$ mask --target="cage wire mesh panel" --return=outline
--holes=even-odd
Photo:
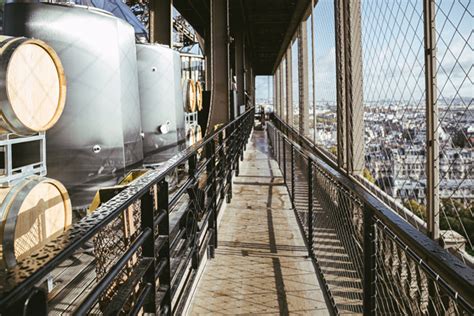
[[[427,216],[426,203],[427,186],[426,101],[423,35],[423,10],[422,1],[367,1],[362,1],[362,35],[364,82],[366,167],[364,177],[385,192],[387,199],[393,199],[409,212],[399,212],[408,220],[414,214],[422,220],[409,221],[419,229],[424,231]],[[473,85],[471,76],[473,51],[471,43],[473,7],[471,1],[435,1],[436,59],[436,102],[438,110],[438,120],[434,128],[439,138],[439,181],[435,184],[439,192],[439,223],[443,244],[466,262],[473,262],[472,242],[474,233],[473,208],[474,187],[473,176],[474,158],[473,154],[474,116],[472,107]]]
[[[286,181],[297,217],[310,247],[311,254],[315,259],[317,270],[327,289],[332,304],[340,314],[363,314],[364,295],[372,297],[377,315],[468,315],[470,312],[454,288],[441,277],[430,267],[429,262],[423,259],[417,254],[419,250],[413,248],[402,241],[403,237],[393,232],[375,212],[372,206],[363,201],[320,162],[312,161],[310,166],[307,155],[298,149],[296,144],[284,138],[270,123],[268,129],[275,157],[281,157],[285,152],[285,157],[278,160],[282,170],[286,168]],[[366,289],[363,285],[369,276],[365,255],[367,251],[374,258],[373,279],[372,284],[374,293],[363,293]],[[367,231],[373,231],[372,237],[367,241]],[[308,199],[313,194],[312,209]],[[369,244],[373,244],[373,249],[367,248]],[[308,217],[309,210],[313,216]]]
[[[310,111],[310,133],[315,144],[323,147],[335,156],[337,152],[337,133],[336,110],[336,65],[335,42],[335,26],[334,1],[330,0],[319,0],[313,11],[313,17],[308,17],[307,23],[308,31],[308,50],[309,66],[311,70],[309,76],[309,98],[312,108]],[[314,66],[314,85],[313,83],[312,68]],[[313,18],[313,27],[311,27],[311,19]],[[312,42],[314,37],[314,45]]]
[[[425,201],[426,176],[425,171],[426,128],[423,29],[423,12],[422,1],[373,1],[365,0],[361,2],[362,24],[362,39],[364,80],[365,132],[366,168],[363,176],[369,181],[374,183],[385,192],[405,205],[408,209],[421,215]]]
[[[286,61],[286,57],[284,57],[280,65],[281,69],[281,75],[282,73],[281,80],[281,98],[282,102],[281,104],[282,108],[281,117],[286,121],[288,109],[287,100],[287,78],[286,74],[287,72]]]
[[[377,302],[377,309],[382,313],[424,315],[469,315],[469,312],[456,302],[456,297],[455,292],[449,286],[445,287],[442,280],[438,279],[423,262],[407,245],[401,242],[391,230],[381,223],[376,220],[376,263],[377,267],[376,272],[376,283],[378,295]],[[380,298],[379,292],[386,296]]]
[[[340,313],[353,313],[362,314],[362,278],[363,272],[361,238],[361,225],[354,225],[361,221],[361,203],[348,192],[342,189],[339,184],[328,176],[324,170],[316,165],[315,172],[315,199],[313,228],[314,227],[313,251],[328,288],[331,297]]]
[[[439,137],[440,169],[440,180],[438,184],[440,195],[440,236],[454,253],[461,253],[463,260],[473,262],[474,222],[473,218],[474,206],[474,111],[473,104],[474,88],[472,74],[474,56],[472,37],[472,26],[474,10],[472,1],[451,1],[437,0],[435,4],[435,16],[437,47],[436,57],[437,79],[437,100],[439,120],[437,127]]]
[[[292,84],[291,82],[292,88],[292,103],[289,107],[292,112],[292,122],[289,123],[297,130],[299,130],[299,88],[300,90],[299,83],[299,67],[298,58],[299,60],[298,53],[298,41],[296,38],[291,45],[291,64],[292,64],[291,68],[292,74],[291,73]]]
[[[113,266],[124,254],[140,233],[141,223],[140,201],[139,200],[134,203],[119,216],[101,230],[93,239],[94,251],[96,262],[96,278],[98,282],[108,273]],[[95,309],[99,309],[102,313],[106,312],[107,308],[120,288],[124,286],[133,273],[138,264],[141,257],[141,250],[132,256],[121,272],[109,286],[97,303]],[[123,307],[124,312],[130,312],[133,306],[134,299],[136,298],[140,284],[136,284],[137,291],[132,291],[130,297]]]

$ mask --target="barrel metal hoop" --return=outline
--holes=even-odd
[[[14,267],[17,262],[15,254],[15,231],[19,212],[21,205],[24,201],[27,195],[34,187],[42,182],[46,178],[35,177],[26,179],[28,182],[9,192],[2,208],[11,205],[8,209],[8,213],[6,217],[3,235],[2,245],[3,247],[3,257],[5,264],[8,268]],[[20,197],[12,201],[13,197]]]
[[[3,55],[11,57],[15,52],[15,50],[23,44],[28,43],[40,46],[51,58],[55,66],[58,75],[58,79],[61,86],[59,90],[59,97],[56,112],[53,118],[51,118],[50,122],[57,122],[64,109],[66,97],[66,80],[63,67],[59,57],[55,51],[44,42],[40,40],[21,37],[19,38],[13,37],[0,43],[0,45],[6,45],[3,50]],[[5,93],[0,96],[1,109],[3,120],[0,124],[1,127],[5,127],[12,132],[23,135],[24,134],[30,134],[38,132],[27,127],[19,120],[9,101],[7,85],[7,76],[9,64],[11,58],[1,58],[0,67],[1,78],[0,81],[0,86],[4,89]]]

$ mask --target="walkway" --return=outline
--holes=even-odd
[[[233,191],[234,197],[231,204],[227,205],[219,230],[219,246],[216,250],[215,260],[209,260],[192,302],[190,314],[279,314],[284,315],[291,313],[314,315],[329,315],[311,260],[307,258],[307,251],[296,220],[286,188],[276,162],[268,151],[266,136],[263,131],[254,131],[246,152],[244,161],[241,165],[240,176],[235,178]]]

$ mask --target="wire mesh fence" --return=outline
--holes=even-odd
[[[370,310],[379,315],[469,315],[473,311],[466,294],[461,295],[454,288],[460,286],[456,282],[464,282],[460,279],[448,283],[425,258],[427,252],[437,252],[446,256],[445,261],[462,262],[435,244],[436,249],[422,250],[415,243],[409,244],[403,241],[412,234],[417,235],[408,238],[427,238],[408,225],[395,233],[391,227],[398,216],[388,220],[379,211],[371,198],[361,197],[361,193],[334,169],[285,136],[272,124],[268,124],[267,129],[273,152],[282,170],[295,211],[304,235],[308,242],[310,254],[315,260],[317,270],[326,288],[335,309],[338,313],[363,314]],[[367,309],[367,302],[371,302],[372,309]]]
[[[426,99],[423,36],[423,2],[415,0],[405,1],[361,1],[364,80],[366,169],[364,176],[424,221],[427,217],[426,201],[427,187]],[[470,24],[472,13],[471,1],[435,1],[436,59],[436,70],[438,121],[434,127],[439,137],[439,158],[440,180],[436,185],[439,192],[439,223],[442,241],[467,262],[473,263],[472,242],[474,228],[472,220],[474,191],[473,170],[472,128],[474,121],[472,106],[473,86],[470,74],[472,67],[472,46],[469,42],[472,31]],[[420,229],[425,228],[412,221]]]
[[[472,74],[473,63],[472,28],[472,17],[474,12],[472,1],[442,1],[435,1],[437,49],[436,56],[437,102],[439,113],[437,128],[439,136],[440,168],[440,179],[438,184],[440,195],[440,235],[443,240],[454,240],[452,246],[455,251],[463,253],[466,260],[473,262],[474,223],[473,219],[474,205],[474,151],[473,146],[474,138],[474,111],[473,104],[474,88]]]
[[[308,47],[308,65],[310,69],[308,89],[309,90],[310,110],[310,121],[309,125],[311,138],[313,142],[327,149],[331,154],[336,155],[337,151],[336,94],[336,71],[335,34],[334,1],[330,0],[319,0],[311,14],[307,19]]]
[[[292,125],[295,129],[299,129],[299,114],[300,116],[299,109],[299,67],[298,40],[294,40],[291,46],[291,69],[292,73],[291,76],[292,80],[291,84],[292,94],[292,104],[290,105],[290,109],[292,112]]]
[[[423,260],[414,253],[412,249],[398,239],[394,233],[386,226],[382,223],[376,220],[376,247],[377,251],[376,260],[376,268],[377,289],[382,295],[376,299],[380,310],[389,312],[393,314],[438,315],[468,315],[470,312],[457,302],[456,296],[449,287],[445,287],[442,280],[438,280],[427,266],[422,264]]]
[[[424,58],[423,39],[423,8],[422,1],[361,1],[362,25],[362,44],[363,54],[365,122],[366,129],[365,133],[366,167],[364,176],[391,196],[396,198],[410,210],[420,216],[424,211],[426,179],[425,167],[426,133]]]

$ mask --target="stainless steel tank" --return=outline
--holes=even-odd
[[[114,184],[114,177],[120,176],[126,167],[140,161],[143,157],[142,146],[135,41],[133,28],[127,23],[102,10],[80,6],[42,3],[6,3],[4,15],[4,30],[5,34],[38,38],[52,46],[59,55],[65,70],[68,91],[65,109],[61,118],[55,126],[47,132],[47,156],[48,176],[59,180],[64,183],[70,192],[73,207],[83,207],[89,204],[98,186]]]
[[[178,53],[170,48],[158,45],[144,44],[137,44],[138,71],[142,127],[144,134],[143,144],[144,148],[145,163],[153,164],[165,161],[185,148],[185,122],[181,81],[181,61]]]

